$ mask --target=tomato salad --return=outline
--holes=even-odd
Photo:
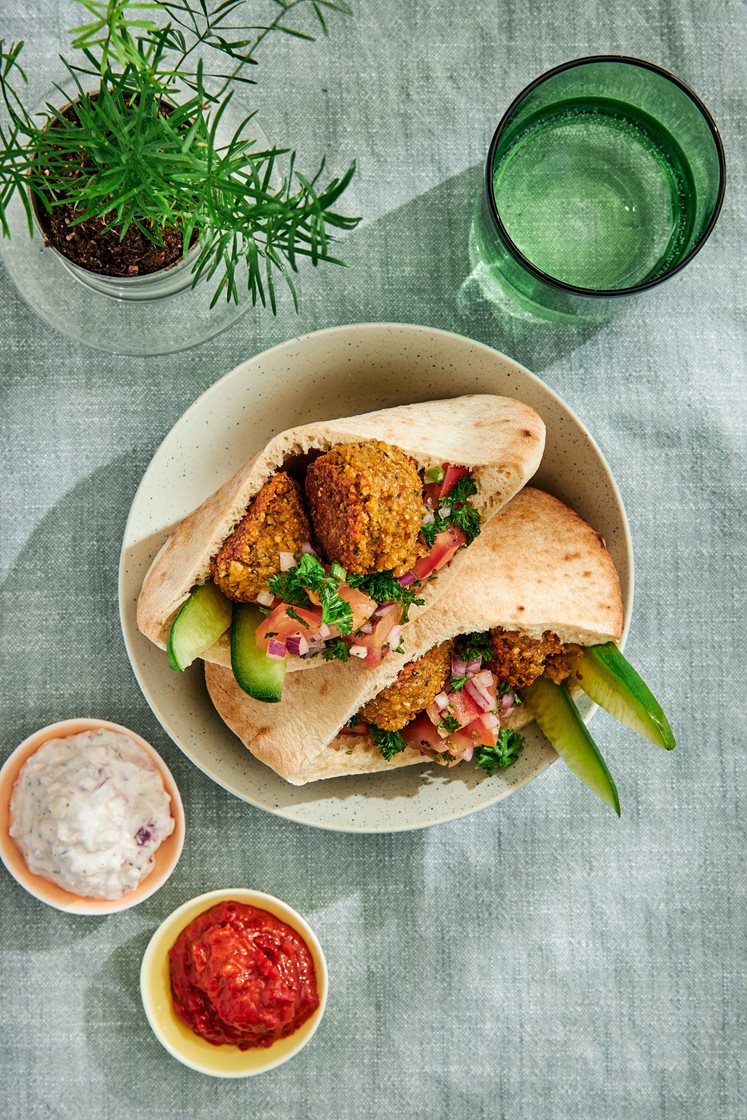
[[[523,746],[523,738],[508,726],[510,718],[522,701],[521,690],[543,675],[558,683],[570,674],[573,660],[581,651],[579,646],[561,643],[550,631],[537,640],[498,628],[486,633],[466,635],[430,650],[424,657],[404,667],[394,682],[361,710],[343,731],[348,734],[369,736],[387,761],[409,747],[445,767],[473,761],[491,774],[514,763]]]

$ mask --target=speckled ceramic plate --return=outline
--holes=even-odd
[[[221,721],[207,696],[201,662],[179,675],[169,669],[165,654],[140,635],[135,624],[135,604],[145,572],[173,526],[258,451],[275,432],[297,425],[404,403],[486,391],[521,399],[536,409],[548,426],[544,460],[533,482],[572,506],[605,537],[621,578],[627,632],[633,593],[632,551],[622,499],[601,452],[576,415],[546,385],[520,365],[488,347],[455,334],[413,325],[363,324],[330,329],[288,341],[248,360],[206,391],[181,417],[155,454],[134,499],[125,531],[120,564],[120,611],[125,640],[133,669],[149,704],[169,735],[205,774],[242,799],[287,819],[321,828],[346,831],[379,832],[414,829],[448,821],[494,804],[541,773],[557,757],[536,728],[527,729],[527,746],[515,765],[492,778],[466,766],[450,771],[426,764],[373,775],[328,780],[301,787],[291,786],[253,758]]]

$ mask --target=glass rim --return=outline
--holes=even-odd
[[[490,142],[485,168],[485,189],[492,218],[509,251],[522,266],[538,279],[566,293],[594,298],[612,298],[630,295],[653,288],[677,273],[692,260],[709,238],[720,214],[725,193],[726,179],[726,158],[722,140],[713,116],[698,95],[685,83],[675,75],[659,65],[632,56],[605,54],[580,57],[558,65],[538,76],[515,96],[501,118]],[[512,114],[529,93],[555,75],[582,65],[615,62],[642,68],[659,74],[681,90],[693,103],[705,121],[715,145],[719,167],[719,187],[712,215],[699,241],[676,266],[662,275],[646,282],[619,289],[594,289],[571,284],[557,279],[534,265],[519,249],[509,235],[501,218],[493,192],[492,171],[496,150]]]

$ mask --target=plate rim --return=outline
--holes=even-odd
[[[197,411],[230,379],[241,376],[250,364],[313,338],[328,337],[352,331],[396,331],[417,333],[457,340],[502,360],[533,382],[559,406],[572,414],[581,432],[604,465],[611,491],[621,512],[621,541],[629,568],[629,594],[624,606],[624,624],[619,649],[624,649],[631,623],[635,592],[635,561],[629,519],[618,483],[598,443],[574,409],[549,385],[520,362],[488,344],[451,330],[426,325],[385,321],[339,324],[293,336],[251,355],[206,387],[175,420],[153,452],[134,493],[125,524],[119,556],[117,591],[120,625],[130,667],[149,708],[168,737],[204,776],[245,803],[294,824],[330,832],[370,835],[417,831],[468,817],[503,800],[539,777],[558,760],[558,755],[541,759],[537,767],[511,785],[499,787],[494,796],[467,810],[459,809],[438,815],[437,819],[406,823],[394,822],[389,826],[352,824],[348,822],[332,823],[301,819],[279,806],[272,806],[250,797],[197,762],[166,723],[151,699],[151,692],[138,666],[135,651],[131,644],[125,598],[126,558],[133,514],[153,463],[176,428]],[[592,703],[583,718],[587,724],[599,707]]]

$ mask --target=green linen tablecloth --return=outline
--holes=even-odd
[[[744,654],[745,517],[744,244],[745,8],[734,0],[600,0],[476,1],[356,0],[353,19],[334,19],[331,38],[314,45],[279,39],[267,47],[254,98],[267,134],[296,143],[306,167],[325,151],[340,170],[353,155],[360,163],[348,205],[366,219],[345,245],[346,273],[305,271],[301,313],[248,314],[227,334],[186,354],[147,360],[97,354],[48,330],[0,272],[2,511],[0,608],[3,757],[34,728],[76,714],[97,714],[135,727],[162,752],[182,789],[188,820],[187,846],[172,880],[148,902],[122,915],[93,920],[63,915],[34,902],[0,868],[0,1110],[7,1120],[165,1120],[246,1116],[362,1120],[384,1117],[557,1120],[744,1120],[745,1023]],[[560,766],[490,811],[430,831],[377,837],[324,833],[290,825],[233,798],[202,775],[164,734],[140,693],[126,658],[117,615],[117,563],[124,522],[139,479],[161,439],[195,396],[243,359],[287,337],[325,326],[365,320],[408,321],[449,328],[493,345],[536,371],[578,411],[610,461],[629,511],[637,565],[636,603],[628,651],[665,702],[680,742],[673,756],[658,752],[599,714],[594,725],[618,776],[625,809],[620,822]],[[470,210],[489,137],[506,104],[532,77],[567,58],[606,52],[638,55],[670,68],[703,95],[723,133],[731,173],[724,210],[710,243],[684,273],[610,325],[591,329],[522,324],[496,314],[469,285],[465,243]],[[327,1013],[313,1042],[292,1062],[256,1080],[221,1082],[190,1072],[161,1049],[144,1018],[137,985],[141,955],[156,924],[183,900],[211,888],[239,883],[276,893],[309,917],[327,951],[332,983]],[[2,33],[29,41],[28,58],[50,86],[64,29],[81,20],[72,3],[4,0]]]

